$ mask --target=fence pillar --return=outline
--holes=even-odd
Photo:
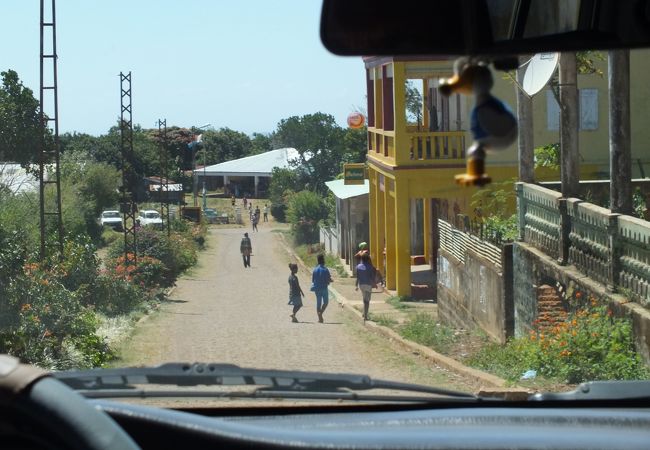
[[[526,206],[526,202],[523,194],[524,190],[524,183],[518,181],[515,185],[517,200],[518,222],[518,241],[525,241],[525,224]]]
[[[506,340],[514,336],[515,313],[514,312],[514,275],[513,252],[513,243],[508,243],[503,246],[501,258],[502,268],[503,297],[504,303],[503,302],[504,314],[503,320],[504,334]]]
[[[560,213],[560,232],[558,250],[559,257],[558,260],[559,264],[564,265],[568,263],[569,258],[571,223],[567,208],[567,198],[559,198],[557,201],[557,206]]]
[[[611,262],[608,275],[608,286],[612,291],[616,292],[618,286],[620,286],[620,274],[622,270],[621,255],[622,257],[622,243],[618,233],[618,220],[619,214],[611,214],[608,218],[607,232],[609,239],[609,244],[611,251]]]

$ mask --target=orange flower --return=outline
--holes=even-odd
[[[578,290],[575,294],[575,298],[579,300],[582,297],[582,293],[579,291]]]
[[[25,304],[23,304],[21,308],[21,311],[24,312],[28,311],[32,309],[31,304],[27,303]]]

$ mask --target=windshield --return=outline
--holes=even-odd
[[[319,40],[319,1],[183,2],[59,2],[55,41],[52,27],[44,26],[43,52],[39,47],[38,2],[11,2],[0,17],[0,145],[0,351],[52,370],[140,367],[169,363],[233,364],[246,368],[364,374],[374,378],[475,393],[482,389],[562,392],[590,380],[648,379],[649,268],[650,129],[647,125],[649,50],[521,55],[518,70],[506,72],[459,64],[447,57],[336,57],[326,51]],[[505,132],[493,137],[480,118],[495,111]],[[476,156],[486,166],[484,174],[464,174],[468,159]],[[451,80],[455,70],[469,81],[479,92],[460,89]],[[43,145],[48,163],[42,180],[37,169]],[[126,210],[122,224],[102,224],[96,217],[120,218]],[[545,33],[548,17],[539,17],[539,33]],[[15,180],[16,164],[23,165],[23,179]],[[40,112],[49,126],[42,140]],[[204,400],[181,395],[191,406]]]

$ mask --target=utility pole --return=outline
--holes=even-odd
[[[169,217],[169,190],[168,167],[167,131],[166,123],[166,119],[163,120],[159,119],[157,123],[158,127],[159,149],[160,165],[161,169],[160,182],[160,211],[163,222],[163,227],[166,227],[168,236],[170,235],[171,227]]]
[[[47,219],[54,218],[57,241],[57,250],[59,257],[63,258],[63,235],[62,204],[60,180],[60,169],[58,103],[58,82],[56,40],[56,23],[55,0],[51,0],[49,11],[45,6],[45,0],[40,0],[40,107],[39,112],[41,129],[40,134],[39,179],[40,246],[40,257],[42,261],[46,256],[46,239],[48,234]],[[46,204],[46,185],[54,186],[55,190],[54,204]],[[48,173],[47,166],[53,163],[53,169]],[[49,135],[50,128],[48,123],[52,124],[52,136]],[[44,107],[50,103],[47,115]],[[46,66],[50,74],[46,77]],[[50,42],[49,48],[46,48],[46,42]]]
[[[516,89],[517,95],[518,137],[519,182],[533,183],[535,179],[534,172],[534,154],[532,98],[519,87],[523,85],[524,74],[527,69],[520,67],[517,71],[517,81],[518,85]],[[520,64],[525,61],[528,57],[520,57]]]
[[[137,234],[136,219],[137,205],[134,198],[137,180],[133,166],[133,138],[132,115],[132,95],[131,72],[127,74],[120,73],[121,112],[120,116],[120,120],[122,179],[122,199],[121,210],[124,220],[124,265],[137,265]]]
[[[610,179],[610,208],[613,213],[629,214],[633,213],[631,177],[631,150],[630,127],[630,88],[629,65],[629,50],[609,50],[608,57],[609,133]]]
[[[575,52],[561,52],[559,63],[560,113],[561,175],[561,191],[564,198],[576,197],[579,195],[579,156],[578,113],[577,64]]]

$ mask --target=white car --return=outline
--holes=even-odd
[[[163,225],[163,221],[161,216],[159,212],[155,210],[140,210],[137,218],[140,222],[140,226],[151,226],[155,228],[161,229]]]
[[[98,222],[103,226],[110,227],[120,232],[123,228],[123,220],[121,214],[116,210],[107,210],[102,212]]]

